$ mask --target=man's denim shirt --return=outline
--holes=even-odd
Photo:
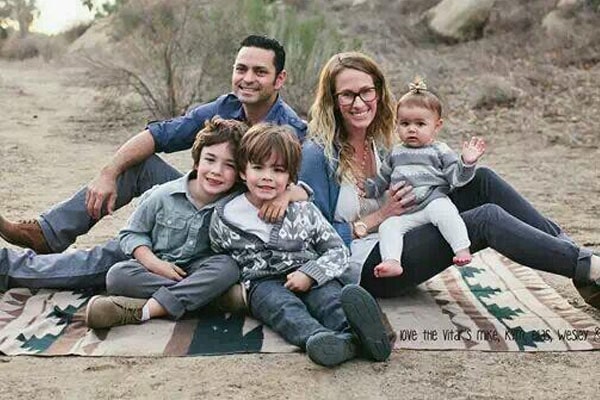
[[[199,209],[192,203],[192,199],[187,186],[188,181],[197,175],[194,170],[179,179],[154,187],[143,194],[136,209],[129,219],[126,227],[119,232],[120,246],[124,253],[131,257],[134,250],[140,246],[148,246],[158,258],[182,266],[186,265],[195,260],[215,254],[211,251],[208,232],[211,216],[215,203],[208,204]]]
[[[232,92],[221,96],[212,102],[201,105],[191,110],[185,115],[169,120],[151,123],[146,127],[151,133],[155,142],[155,152],[175,152],[191,148],[199,130],[204,127],[204,123],[216,115],[226,119],[234,119],[242,121],[246,119],[242,104]],[[294,129],[301,142],[303,141],[306,134],[307,127],[305,122],[299,118],[295,111],[278,96],[276,101],[263,121],[281,125],[288,125]]]

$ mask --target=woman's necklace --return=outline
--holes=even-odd
[[[358,171],[354,170],[354,178],[358,193],[361,198],[365,197],[365,182],[367,178],[368,174],[367,170],[368,166],[368,161],[370,157],[370,153],[369,148],[370,140],[366,137],[363,146],[363,152],[362,156],[360,160]]]
[[[363,152],[362,156],[360,160],[358,172],[355,168],[354,175],[355,184],[356,186],[358,195],[359,205],[358,215],[359,219],[366,213],[366,194],[365,185],[368,174],[368,164],[370,157],[370,139],[366,137],[363,146]]]

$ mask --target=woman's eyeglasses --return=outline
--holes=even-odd
[[[366,103],[374,101],[377,97],[377,91],[375,87],[368,87],[362,89],[358,92],[348,91],[344,91],[336,94],[339,105],[346,106],[353,105],[356,99],[356,97],[360,97],[362,101]]]

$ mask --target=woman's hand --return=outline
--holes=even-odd
[[[413,188],[406,181],[401,181],[389,187],[388,196],[386,201],[379,211],[383,219],[386,219],[392,216],[398,216],[403,214],[413,208],[413,204],[415,200],[415,196],[412,192]]]

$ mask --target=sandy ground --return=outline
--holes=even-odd
[[[187,358],[160,358],[0,357],[0,398],[244,398],[357,398],[467,398],[471,399],[538,398],[597,398],[600,391],[597,369],[600,358],[599,352],[519,354],[449,351],[396,351],[388,362],[377,364],[355,360],[331,371],[314,365],[302,354],[264,354]],[[88,181],[127,136],[95,115],[99,99],[96,92],[81,83],[81,69],[34,61],[15,63],[0,62],[0,212],[11,219],[32,218]],[[488,137],[490,148],[484,162],[498,171],[547,214],[564,226],[577,241],[596,250],[600,250],[600,189],[599,150],[595,148],[574,148],[541,142],[538,138],[514,134]],[[129,210],[125,209],[101,223],[75,245],[85,247],[111,237],[124,222]],[[547,280],[574,304],[600,320],[600,313],[584,305],[566,278],[544,276]],[[188,166],[188,153],[168,158],[182,169]],[[79,77],[77,86],[71,82],[74,76]],[[115,131],[124,135],[115,140]]]

